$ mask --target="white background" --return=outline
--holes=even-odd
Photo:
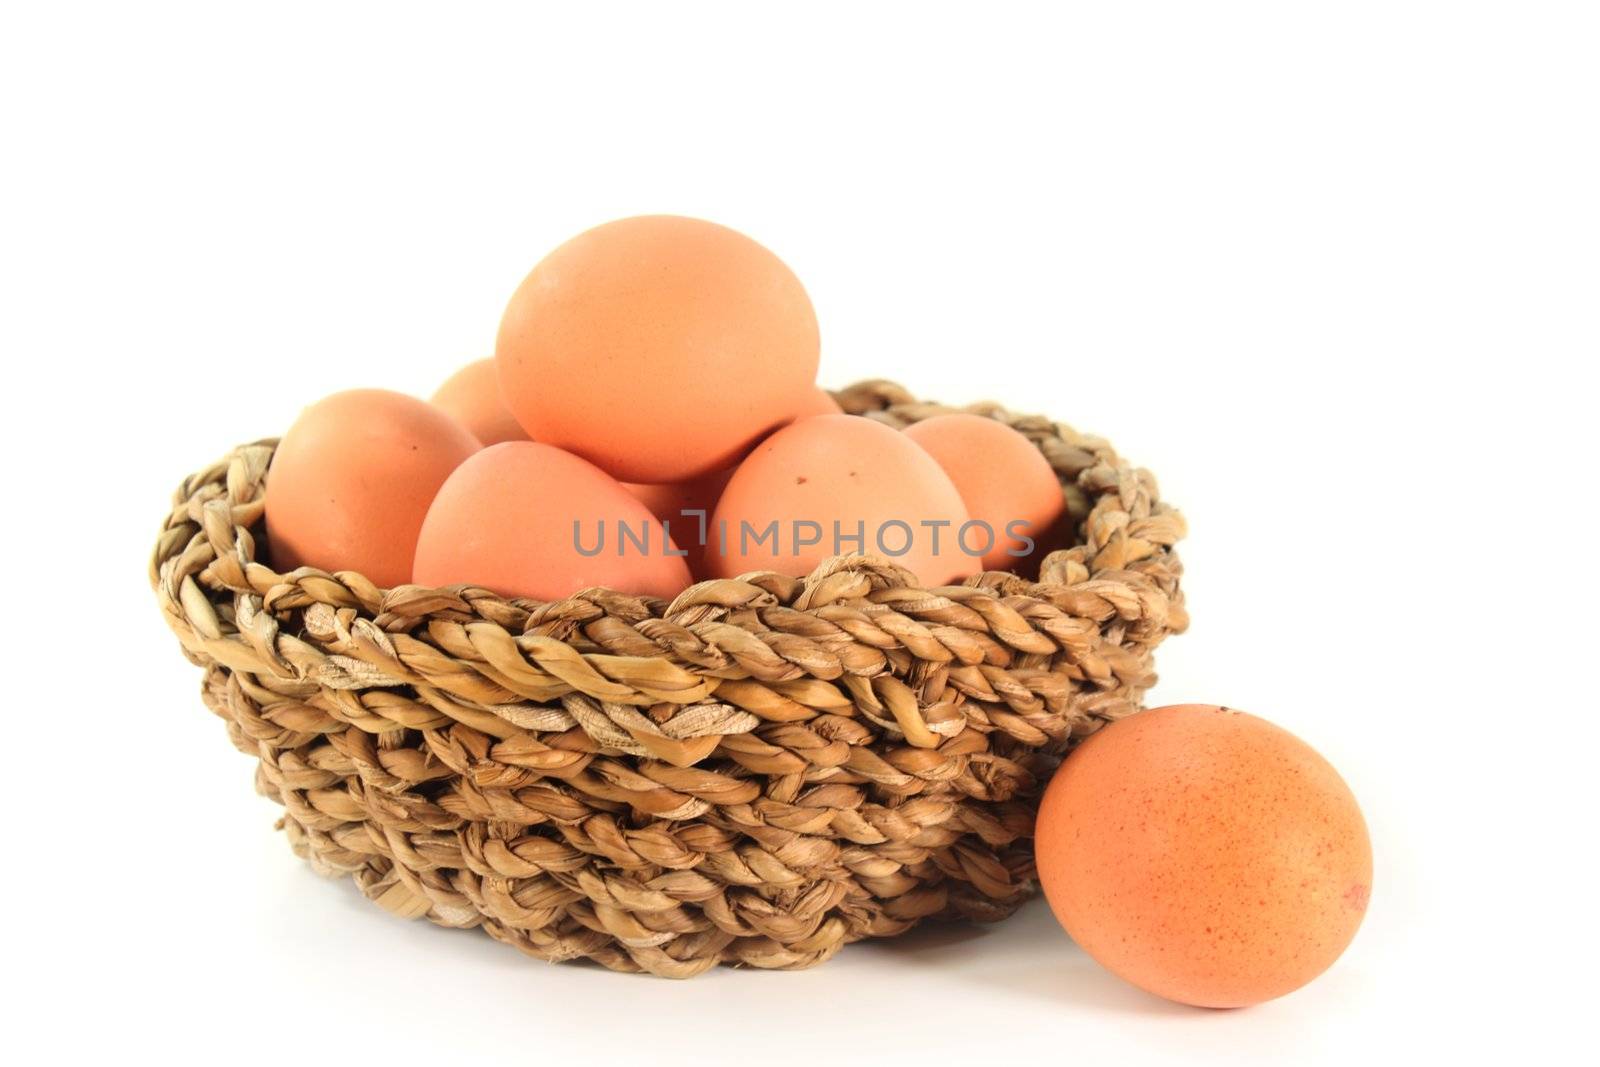
[[[1592,363],[1600,352],[1600,85],[1593,4],[834,5],[559,5],[559,13],[325,5],[7,5],[0,26],[4,449],[5,947],[9,1043],[45,1059],[154,1049],[226,1062],[562,1062],[598,1056],[705,1063],[1284,1061],[1350,1064],[1456,1053],[1519,1055],[1587,1047],[1595,979],[1596,573]],[[1083,957],[1037,904],[998,928],[948,928],[852,949],[810,973],[718,972],[685,984],[537,963],[476,934],[401,923],[295,861],[157,613],[145,561],[175,483],[236,443],[280,432],[304,402],[358,384],[428,392],[459,363],[488,354],[502,301],[541,253],[589,224],[648,210],[704,215],[747,231],[780,253],[807,283],[823,323],[825,384],[884,375],[940,400],[998,399],[1110,437],[1184,508],[1191,631],[1161,649],[1158,701],[1222,701],[1272,718],[1318,746],[1350,781],[1372,825],[1377,875],[1368,923],[1344,959],[1309,988],[1259,1008],[1219,1014],[1170,1006],[1126,986]]]

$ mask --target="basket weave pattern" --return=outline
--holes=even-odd
[[[244,446],[181,485],[150,565],[160,607],[190,660],[204,668],[203,696],[240,750],[258,759],[257,788],[285,808],[281,824],[296,852],[323,874],[352,876],[364,894],[397,915],[485,931],[543,960],[592,959],[610,968],[684,978],[722,962],[784,969],[817,964],[853,940],[894,935],[927,918],[999,919],[1031,891],[1031,831],[1039,789],[1072,741],[1133,710],[1150,683],[1153,646],[1186,625],[1174,545],[1184,532],[1179,514],[1158,500],[1153,477],[1122,462],[1107,444],[1042,418],[1013,416],[990,404],[957,409],[916,402],[895,384],[867,381],[835,395],[847,411],[899,425],[958,409],[1002,419],[1035,442],[1060,476],[1077,540],[1045,558],[1038,582],[996,572],[931,591],[887,559],[836,556],[802,579],[763,573],[697,584],[669,603],[593,589],[556,603],[504,600],[483,589],[377,588],[354,572],[275,571],[263,556],[262,498],[273,442]]]

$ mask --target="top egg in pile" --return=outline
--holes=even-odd
[[[674,216],[647,216],[609,222],[564,243],[536,266],[513,295],[499,329],[495,357],[507,406],[533,439],[574,452],[624,481],[642,483],[676,482],[731,466],[762,437],[811,401],[819,357],[819,332],[812,304],[798,279],[776,255],[746,236],[714,223]]]
[[[798,279],[774,253],[740,233],[710,222],[676,216],[644,216],[609,222],[570,239],[537,264],[513,294],[499,328],[494,357],[461,367],[427,403],[374,390],[341,395],[311,407],[281,441],[269,477],[265,506],[269,551],[278,566],[356,572],[380,585],[481,586],[501,595],[551,601],[597,585],[643,596],[670,597],[696,579],[736,576],[758,568],[802,576],[828,556],[853,552],[887,556],[929,584],[958,581],[983,569],[1016,568],[1057,521],[1063,500],[1049,465],[1030,441],[1000,422],[974,416],[930,421],[920,434],[900,434],[884,424],[848,417],[816,383],[820,336],[813,306]]]

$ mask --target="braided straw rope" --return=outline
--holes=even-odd
[[[1033,817],[1040,787],[1072,741],[1133,710],[1150,683],[1153,646],[1186,624],[1173,545],[1185,531],[1179,514],[1158,500],[1153,477],[1122,462],[1106,443],[1047,420],[978,404],[966,410],[1003,420],[1035,442],[1060,476],[1078,542],[1045,558],[1039,582],[992,572],[951,588],[920,589],[908,572],[874,556],[833,557],[801,580],[768,572],[695,584],[670,603],[593,588],[553,604],[501,599],[483,589],[378,588],[358,574],[304,568],[282,575],[257,556],[271,441],[246,446],[182,483],[154,553],[150,576],[163,613],[191,661],[204,668],[203,696],[240,750],[258,758],[257,789],[285,807],[281,824],[296,852],[323,874],[352,876],[365,895],[396,915],[474,928],[546,960],[589,958],[613,969],[687,978],[721,962],[782,969],[814,965],[854,940],[895,935],[928,918],[1001,919],[1031,891]],[[875,380],[836,394],[844,409],[898,426],[957,409],[915,402],[899,386]]]

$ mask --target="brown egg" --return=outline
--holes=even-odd
[[[583,459],[539,442],[507,442],[481,450],[461,465],[443,485],[427,514],[417,546],[413,580],[423,586],[478,585],[506,596],[552,601],[595,586],[627,593],[670,598],[692,583],[685,560],[647,508],[611,477]]]
[[[826,414],[800,419],[764,440],[736,470],[716,507],[703,571],[718,577],[733,577],[749,571],[765,569],[803,576],[830,555],[864,553],[882,556],[914,572],[927,585],[943,585],[978,569],[978,560],[958,552],[955,533],[968,517],[958,492],[934,459],[895,429],[863,417]]]
[[[527,440],[528,436],[506,407],[501,396],[495,360],[483,359],[466,364],[441,385],[432,398],[432,402],[463,425],[485,445],[515,440]]]
[[[905,433],[939,463],[958,489],[974,523],[966,537],[967,547],[982,554],[983,568],[990,570],[1015,570],[1036,553],[1065,508],[1061,486],[1048,461],[1034,444],[1009,426],[994,419],[967,413],[957,413],[928,418],[908,426]]]
[[[282,572],[307,564],[328,571],[355,570],[382,588],[409,582],[418,532],[435,493],[454,469],[479,448],[479,442],[459,424],[432,405],[413,397],[381,390],[356,390],[335,394],[305,409],[277,446],[267,480],[264,507],[272,562]]]
[[[766,432],[788,420],[813,385],[820,351],[817,324],[808,296],[791,271],[769,250],[733,230],[705,221],[673,216],[644,216],[608,223],[575,237],[541,261],[513,295],[500,326],[495,353],[506,404],[532,438],[582,455],[624,481],[655,484],[680,481],[731,466]]]
[[[1063,764],[1046,790],[1035,827],[1038,875],[1054,914],[1084,951],[1118,975],[1148,991],[1182,1003],[1211,1007],[1244,1006],[1275,998],[1302,986],[1329,967],[1353,938],[1366,910],[1372,879],[1371,848],[1362,815],[1346,783],[1318,753],[1285,730],[1254,716],[1210,705],[1178,705],[1150,710],[1109,725],[1085,741]]]

